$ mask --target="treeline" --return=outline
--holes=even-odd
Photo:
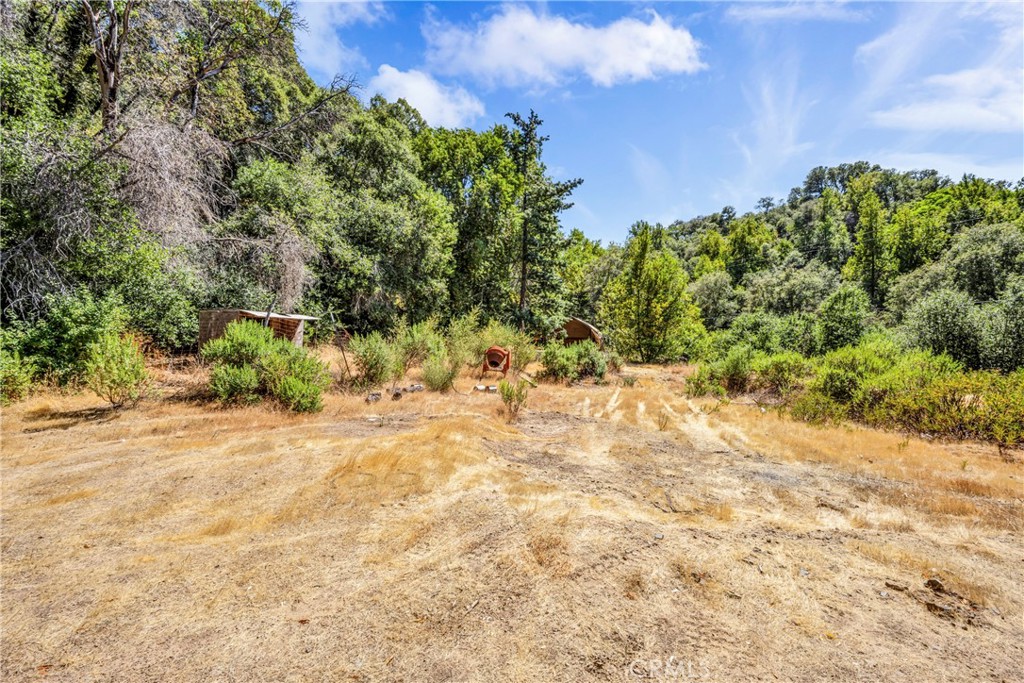
[[[328,88],[317,87],[297,61],[292,33],[301,27],[289,1],[192,0],[187,2],[70,0],[3,4],[2,121],[5,141],[2,160],[3,323],[8,330],[44,320],[63,298],[116,298],[128,312],[130,325],[162,349],[185,350],[195,345],[198,308],[235,307],[318,314],[332,327],[358,333],[436,318],[445,321],[474,310],[536,331],[550,330],[570,311],[559,272],[564,239],[558,218],[578,180],[553,180],[544,167],[542,121],[535,115],[508,114],[506,122],[483,131],[431,129],[405,101],[360,103],[354,82],[339,78]]]
[[[133,330],[152,346],[170,351],[195,351],[198,309],[220,307],[299,312],[321,317],[313,338],[330,338],[335,331],[392,337],[419,324],[446,328],[467,317],[525,332],[533,341],[548,341],[569,314],[596,323],[623,358],[644,363],[702,359],[709,368],[737,348],[766,357],[785,352],[818,359],[879,332],[902,350],[921,349],[970,370],[1019,371],[1024,359],[1024,185],[965,177],[956,182],[933,171],[899,172],[863,162],[816,168],[783,200],[764,198],[747,214],[732,208],[665,226],[636,223],[622,244],[601,245],[578,230],[564,231],[559,218],[581,180],[552,178],[543,162],[543,123],[535,114],[513,115],[484,131],[432,128],[405,101],[358,100],[356,83],[339,77],[327,88],[313,83],[295,57],[294,34],[301,26],[290,1],[22,0],[2,5],[1,120],[4,137],[0,199],[0,288],[3,328],[0,365],[64,382],[82,371],[84,348],[121,330]]]

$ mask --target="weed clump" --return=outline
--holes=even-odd
[[[505,413],[508,421],[513,422],[517,420],[519,415],[527,400],[528,394],[527,382],[522,378],[513,383],[503,379],[499,382],[498,387],[499,393],[505,408]]]
[[[136,336],[129,334],[121,335],[109,331],[90,345],[85,363],[85,374],[87,385],[94,393],[108,402],[115,409],[129,405],[133,406],[141,400],[149,383],[149,379],[140,342]]]

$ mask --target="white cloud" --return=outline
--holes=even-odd
[[[863,12],[852,10],[845,2],[822,2],[801,1],[785,3],[772,3],[752,2],[733,5],[726,12],[727,17],[737,21],[762,23],[776,21],[789,21],[793,22],[806,21],[862,21],[867,17]]]
[[[575,22],[521,5],[504,5],[499,12],[470,29],[430,19],[423,28],[427,45],[427,62],[434,71],[455,75],[468,75],[490,85],[549,87],[562,84],[584,75],[597,85],[607,87],[622,83],[649,80],[672,74],[694,73],[706,67],[699,58],[700,45],[684,27],[676,26],[651,10],[646,19],[623,18],[602,27]]]
[[[380,68],[377,75],[370,81],[368,88],[370,92],[378,93],[392,101],[403,98],[416,108],[430,125],[443,127],[461,127],[470,124],[485,113],[484,106],[480,100],[461,87],[444,85],[425,72],[416,70],[402,71],[384,63]]]
[[[859,101],[869,109],[868,120],[876,126],[918,132],[975,132],[980,133],[1021,132],[1024,128],[1024,37],[1019,28],[1024,15],[1019,4],[1010,9],[1004,5],[984,6],[974,4],[962,7],[938,6],[915,7],[895,28],[858,49],[857,56],[871,71],[872,77]],[[992,38],[983,44],[987,49],[976,62],[954,72],[930,74],[911,79],[906,76],[911,68],[925,62],[928,47],[934,47],[952,39],[967,27]]]
[[[1024,82],[1021,78],[1013,79],[1014,72],[1020,77],[1020,70],[1000,70],[989,67],[962,70],[954,73],[934,75],[925,79],[922,96],[918,99],[883,110],[873,112],[871,120],[881,127],[920,131],[997,132],[1024,132]]]
[[[357,1],[325,2],[306,0],[297,5],[297,14],[305,22],[305,29],[296,33],[297,50],[301,61],[312,77],[320,82],[328,81],[336,75],[349,75],[356,70],[368,66],[366,59],[359,50],[345,45],[337,34],[338,30],[358,23],[373,24],[388,16],[383,1]]]

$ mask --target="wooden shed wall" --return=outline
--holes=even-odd
[[[205,310],[199,312],[199,346],[201,347],[208,341],[222,336],[227,325],[239,317],[239,311],[235,310]]]
[[[199,346],[202,347],[207,341],[223,336],[226,327],[230,322],[241,319],[247,319],[262,323],[265,317],[251,315],[241,310],[233,309],[199,311]],[[269,326],[274,332],[275,336],[287,339],[297,346],[302,346],[304,335],[304,321],[300,320],[272,317],[269,322]]]

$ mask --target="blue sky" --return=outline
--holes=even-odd
[[[393,100],[404,96],[433,125],[487,129],[509,112],[537,111],[550,138],[543,157],[555,178],[582,177],[585,182],[574,194],[576,206],[563,215],[563,225],[607,242],[623,240],[631,224],[640,219],[665,223],[733,206],[742,213],[765,195],[783,199],[813,166],[865,160],[904,170],[932,168],[956,178],[965,173],[1014,181],[1024,176],[1024,4],[1017,2],[923,2],[655,3],[302,2],[298,8],[308,27],[298,35],[299,57],[316,81],[327,84],[335,73],[356,76],[366,99],[378,92]]]

